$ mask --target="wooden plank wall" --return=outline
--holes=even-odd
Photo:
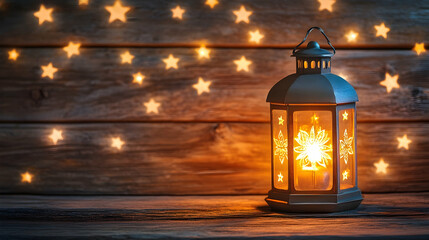
[[[429,98],[429,54],[417,56],[411,49],[415,42],[427,42],[429,35],[427,30],[429,1],[358,0],[336,1],[333,12],[319,11],[317,0],[293,1],[274,0],[222,1],[212,10],[202,1],[154,1],[122,0],[124,5],[132,6],[125,23],[108,23],[109,14],[103,7],[113,4],[113,0],[90,0],[88,7],[78,6],[77,1],[45,1],[3,0],[0,9],[0,193],[69,194],[144,194],[167,195],[212,194],[265,194],[270,187],[269,126],[269,105],[264,101],[270,87],[283,77],[296,71],[294,59],[290,58],[291,48],[300,42],[307,29],[314,25],[323,27],[338,51],[333,60],[333,72],[345,76],[356,89],[360,98],[358,105],[358,145],[359,187],[365,192],[429,191]],[[39,26],[34,14],[42,3],[54,9],[54,22]],[[383,80],[386,72],[399,75],[400,89],[394,89],[389,95],[379,82]],[[235,24],[233,13],[243,4],[253,12],[249,24]],[[71,40],[82,42],[81,55],[68,59],[62,48]],[[40,66],[51,62],[60,69],[53,80],[42,78]],[[193,87],[199,76],[211,81],[210,92],[198,95]],[[165,70],[162,59],[171,54],[180,58],[178,70]],[[212,51],[210,60],[199,60],[194,49],[204,42]],[[146,114],[143,103],[152,98],[161,103],[159,114]],[[233,62],[243,56],[252,61],[249,72],[237,72]],[[248,31],[258,29],[265,35],[261,45],[248,44]],[[374,26],[383,22],[391,29],[387,39],[375,36]],[[48,137],[54,127],[63,130],[64,140],[53,146]],[[182,21],[172,19],[170,9],[179,4],[187,10]],[[131,65],[121,65],[119,55],[128,49],[136,57]],[[406,133],[412,141],[409,150],[397,148],[397,138]],[[387,174],[376,174],[374,165],[382,157],[389,165]],[[126,142],[121,151],[110,148],[110,137],[119,136]],[[147,76],[142,87],[132,84],[132,74],[139,70]],[[357,43],[348,43],[343,35],[350,30],[360,32]],[[21,183],[20,174],[26,171],[34,173],[32,184]],[[8,51],[15,48],[21,53],[16,63],[8,60]],[[310,37],[324,43],[319,34],[315,33]]]

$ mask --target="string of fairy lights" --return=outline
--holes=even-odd
[[[126,22],[127,18],[126,14],[131,10],[131,6],[125,6],[120,0],[116,0],[113,5],[108,5],[103,8],[110,14],[108,21],[110,23],[117,21]],[[39,25],[47,24],[54,21],[52,14],[55,9],[41,4],[39,10],[34,12],[34,16],[38,21]],[[239,24],[241,23],[250,24],[250,18],[254,13],[247,7],[241,4],[240,8],[232,11],[235,16],[235,23]],[[400,75],[390,75],[386,71],[384,80],[378,83],[386,88],[387,94],[396,88],[400,88],[398,81]],[[205,80],[200,76],[197,81],[192,87],[196,90],[198,95],[209,94],[210,90],[211,81]],[[55,80],[55,75],[59,70],[51,61],[46,65],[41,65],[41,77]],[[80,54],[81,42],[70,42],[63,49],[69,59]],[[236,72],[240,71],[249,72],[249,66],[253,63],[244,56],[240,58],[232,61],[236,66]],[[171,53],[167,57],[162,59],[166,70],[173,69],[178,69],[180,58],[176,57]],[[147,114],[158,114],[161,103],[152,98],[148,101],[143,103]],[[382,22],[378,25],[374,25],[375,32],[375,37],[388,38],[388,34],[391,29]],[[265,37],[259,29],[248,32],[249,36],[248,43],[260,44]],[[64,141],[63,130],[54,128],[48,137],[55,146],[60,141]],[[336,0],[317,0],[320,5],[318,11],[327,11],[332,12]],[[171,9],[171,18],[179,20],[183,20],[183,15],[187,10],[178,5]],[[195,50],[199,59],[210,59],[211,49],[206,48],[205,44]],[[403,136],[397,138],[398,144],[397,148],[409,150],[409,144],[412,142],[405,133]],[[129,51],[125,51],[119,55],[122,64],[132,64],[133,60],[135,56]],[[382,158],[377,162],[373,164],[376,168],[376,173],[386,174],[388,165]],[[121,150],[126,141],[117,136],[111,138],[111,147],[118,150]],[[146,76],[141,72],[132,73],[132,83],[140,85],[146,80]],[[351,30],[344,35],[348,42],[356,42],[359,38],[359,34],[356,30]],[[11,49],[8,53],[10,61],[17,61],[21,53],[21,50]],[[413,50],[418,56],[426,51],[423,41],[422,43],[415,43]],[[28,171],[21,174],[21,182],[31,183],[34,175]],[[203,4],[213,9],[219,4],[219,0],[205,0]],[[82,6],[88,6],[90,0],[78,0],[78,4]]]

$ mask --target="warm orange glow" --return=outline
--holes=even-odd
[[[53,8],[44,8],[46,7],[42,4],[39,11],[34,13],[34,16],[38,18],[39,22],[39,25],[42,25],[45,21],[50,22],[54,21],[53,20],[51,13],[53,12]]]
[[[249,70],[249,65],[253,63],[252,62],[248,60],[243,56],[238,60],[234,60],[234,62],[237,66],[236,72],[237,70],[237,72],[241,71],[245,71],[248,72]]]
[[[206,0],[205,5],[211,6],[209,7],[213,9],[218,3],[218,0]]]
[[[171,9],[172,13],[172,17],[174,18],[181,19],[179,20],[183,19],[183,15],[185,11],[186,10],[182,9],[179,5],[177,6],[175,7],[177,8]]]
[[[288,145],[287,138],[284,138],[284,137],[281,130],[280,129],[278,136],[278,138],[274,138],[273,140],[275,145],[275,149],[274,154],[275,156],[279,156],[279,159],[282,165],[285,162],[283,161],[288,159],[287,153],[287,149]]]
[[[332,12],[333,8],[332,10],[332,5],[334,4],[336,0],[318,0],[320,4],[319,11],[322,11],[326,9],[327,10],[331,12]]]
[[[88,5],[89,4],[89,0],[79,0],[79,5],[82,5],[80,6],[84,5]]]
[[[151,97],[150,101],[144,103],[144,104],[146,108],[146,113],[153,113],[158,114],[158,109],[161,104],[157,102],[152,98]]]
[[[301,165],[303,170],[308,170],[317,171],[318,167],[322,167],[326,168],[328,160],[332,160],[331,156],[327,153],[332,151],[332,147],[326,144],[331,140],[325,130],[321,128],[315,131],[315,126],[312,126],[310,131],[308,134],[305,130],[300,130],[297,137],[295,137],[295,140],[298,144],[298,146],[294,147],[294,151],[299,154],[295,160],[301,161]]]
[[[128,51],[124,52],[124,53],[120,55],[121,59],[121,63],[123,64],[125,63],[132,64],[132,63],[134,56],[132,54],[131,55],[129,51]]]
[[[346,170],[342,173],[342,179],[343,181],[348,179],[349,178],[349,174],[350,172],[348,169]]]
[[[398,149],[403,148],[408,150],[409,149],[409,145],[412,141],[408,139],[407,135],[405,133],[402,138],[397,137],[398,145]]]
[[[385,163],[383,159],[380,159],[379,162],[375,163],[374,164],[375,168],[376,166],[376,173],[381,173],[386,174],[387,172],[387,167],[390,165],[387,163]]]
[[[285,110],[277,109],[273,109],[272,112],[272,141],[273,173],[279,174],[277,180],[273,175],[273,183],[275,188],[279,189],[288,190],[288,158],[287,119],[286,120],[287,115]]]
[[[256,30],[254,31],[249,31],[250,39],[249,37],[249,42],[260,43],[260,40],[265,37],[263,36],[265,35],[263,35],[258,31],[260,30]]]
[[[111,142],[111,147],[114,148],[118,148],[116,149],[121,150],[122,146],[126,143],[123,141],[122,141],[120,137],[114,137],[116,138],[111,138],[112,144]]]
[[[315,112],[311,118],[311,123],[316,124],[318,123],[319,116],[318,118],[317,115],[316,116]]]
[[[198,52],[198,57],[199,59],[204,58],[210,59],[208,58],[210,58],[209,53],[210,55],[210,51],[211,50],[207,49],[203,44],[200,48],[196,49],[197,54]]]
[[[281,171],[278,175],[278,180],[279,182],[283,182],[283,174],[282,176]]]
[[[249,23],[249,17],[252,13],[251,11],[247,11],[243,5],[242,5],[240,9],[232,12],[236,15],[236,23],[240,23],[242,21],[246,23]]]
[[[134,74],[133,75],[133,83],[138,83],[136,84],[142,85],[143,81],[145,78],[146,77],[139,72],[138,72]]]
[[[33,175],[31,174],[27,171],[28,172],[22,173],[21,174],[21,182],[26,183],[31,183],[32,181]]]
[[[14,49],[8,52],[9,56],[9,59],[15,61],[16,61],[19,56],[19,53],[15,50],[17,49]]]
[[[199,77],[198,82],[199,83],[194,84],[193,87],[194,88],[197,90],[198,95],[200,95],[205,92],[209,93],[210,91],[209,87],[211,83],[211,81],[204,81],[203,78]]]
[[[171,53],[168,57],[169,58],[165,58],[162,60],[166,65],[165,69],[167,69],[167,70],[171,68],[178,69],[178,66],[179,58],[175,58]]]
[[[358,33],[353,31],[352,29],[350,32],[349,30],[349,33],[344,36],[346,37],[348,42],[354,42],[356,41],[359,34]]]
[[[51,135],[49,135],[50,140],[51,138],[52,143],[56,145],[59,140],[63,140],[62,131],[62,130],[53,129]]]
[[[79,49],[81,45],[82,44],[78,43],[69,42],[68,46],[64,47],[63,49],[67,54],[68,58],[70,58],[74,55],[79,55],[80,53]]]
[[[52,63],[47,64],[49,65],[41,66],[42,70],[43,71],[41,76],[42,78],[45,77],[49,77],[47,78],[53,79],[54,78],[54,74],[58,71],[58,68],[55,68],[52,64]]]
[[[420,55],[422,53],[426,52],[426,50],[424,46],[424,45],[423,41],[422,43],[415,43],[413,50],[418,54],[416,55]]]
[[[339,122],[339,133],[338,131],[339,139],[339,156],[340,154],[339,169],[343,176],[342,181],[340,181],[340,189],[346,189],[354,187],[355,183],[354,175],[354,171],[356,163],[355,156],[355,136],[354,132],[355,128],[354,109],[344,109],[339,111],[339,116],[343,118]]]
[[[111,6],[106,6],[105,9],[110,13],[109,22],[110,23],[114,22],[116,20],[123,21],[121,22],[126,22],[126,13],[132,8],[124,6],[123,6],[120,0],[118,0]]]
[[[386,39],[387,39],[387,34],[390,30],[390,28],[386,27],[384,23],[379,24],[381,25],[374,25],[374,27],[376,30],[376,37],[381,36]]]
[[[280,116],[278,119],[279,123],[277,124],[281,125],[284,125],[284,121],[283,116]]]
[[[348,137],[347,129],[345,129],[343,138],[340,141],[340,158],[342,158],[346,165],[348,162],[349,153],[351,155],[354,153],[352,144],[353,142],[353,135],[352,137]]]
[[[347,120],[348,118],[348,114],[346,110],[342,115],[343,116],[343,120]]]
[[[385,86],[388,93],[390,93],[393,88],[400,88],[400,86],[397,81],[398,81],[399,76],[398,74],[393,76],[392,76],[388,73],[385,74],[385,79],[379,83],[381,84],[379,85]]]

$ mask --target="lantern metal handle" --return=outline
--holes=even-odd
[[[332,49],[333,51],[334,56],[336,52],[336,51],[334,47],[332,45],[329,39],[325,33],[324,32],[322,28],[318,27],[311,27],[307,32],[302,42],[297,45],[293,50],[293,55],[294,55],[298,47],[303,44],[306,40],[308,36],[313,29],[317,29],[318,30],[323,34],[327,41],[327,42]]]

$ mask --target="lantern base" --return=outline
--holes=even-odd
[[[268,197],[265,200],[273,211],[288,212],[296,212],[319,213],[339,212],[354,209],[358,207],[363,199],[361,192],[356,186],[355,188],[344,190],[337,194],[291,194],[283,191],[275,190],[271,190]]]

